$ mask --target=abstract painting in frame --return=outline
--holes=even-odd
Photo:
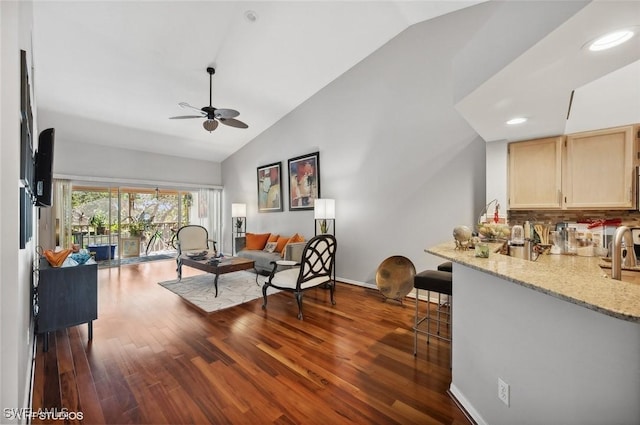
[[[33,227],[33,213],[31,196],[25,187],[20,187],[19,191],[20,193],[20,227],[19,231],[20,237],[20,249],[24,249],[32,237]]]
[[[22,49],[20,52],[21,69],[20,104],[21,113],[20,162],[20,180],[28,192],[32,194],[36,192],[33,187],[34,177],[33,140],[33,119],[31,107],[31,102],[29,78],[26,52]]]
[[[259,212],[279,212],[283,211],[282,197],[281,172],[281,162],[275,163],[263,166],[257,168],[258,209]]]
[[[302,210],[312,210],[314,206],[314,200],[320,198],[320,181],[319,158],[319,152],[315,152],[310,154],[288,159],[289,187],[289,211]]]

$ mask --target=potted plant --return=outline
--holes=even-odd
[[[99,211],[90,218],[89,224],[95,228],[97,235],[101,235],[105,234],[105,230],[107,221],[107,218],[103,212]]]
[[[328,223],[326,219],[322,219],[319,224],[320,226],[321,233],[324,234],[328,233]]]
[[[237,217],[236,219],[236,223],[235,223],[237,231],[238,234],[242,233],[243,224],[244,222],[244,218],[242,217]]]
[[[132,220],[128,226],[129,235],[133,237],[137,237],[141,236],[145,228],[145,224],[142,222],[138,220]]]

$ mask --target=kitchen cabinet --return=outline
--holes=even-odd
[[[635,139],[633,125],[567,135],[563,168],[563,186],[564,206],[568,209],[634,209],[634,195],[633,188]]]
[[[36,332],[45,334],[44,345],[44,351],[48,351],[48,333],[54,331],[81,324],[88,323],[88,338],[92,340],[92,321],[97,319],[97,264],[75,266],[75,267],[54,268],[49,265],[46,259],[41,259],[40,263],[38,284],[36,288],[37,298]]]
[[[562,155],[564,136],[555,137],[510,143],[508,147],[508,200],[510,209],[562,209],[562,204],[561,190],[562,186]]]
[[[530,210],[541,209],[545,210],[564,209],[630,210],[635,208],[634,186],[636,141],[639,126],[630,125],[621,127],[591,131],[541,139],[509,143],[508,148],[508,186],[509,210]]]

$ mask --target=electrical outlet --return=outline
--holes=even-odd
[[[510,389],[508,384],[504,382],[501,378],[498,378],[498,398],[507,406],[509,406],[509,395]]]

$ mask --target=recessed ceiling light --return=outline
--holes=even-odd
[[[515,117],[517,118],[513,118],[507,121],[506,124],[511,125],[515,125],[523,123],[527,121],[527,118],[523,117]]]
[[[244,14],[246,20],[252,23],[257,21],[258,20],[258,16],[256,12],[252,10],[246,10]]]
[[[633,37],[634,32],[630,30],[620,30],[607,34],[598,38],[589,45],[589,51],[599,51],[608,49],[619,45],[627,41]]]

